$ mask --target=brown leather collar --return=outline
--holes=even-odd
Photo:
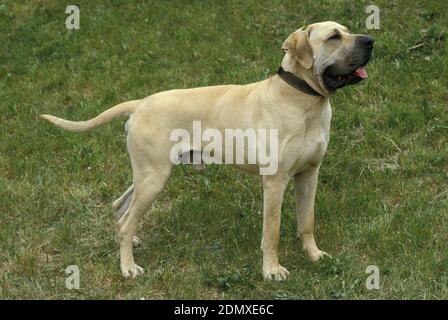
[[[285,81],[288,84],[301,92],[315,96],[323,96],[315,90],[305,81],[299,78],[292,73],[284,70],[281,66],[280,66],[277,72],[281,79]]]

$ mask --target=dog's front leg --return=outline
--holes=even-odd
[[[278,281],[286,279],[287,275],[289,274],[288,270],[283,267],[279,264],[278,253],[279,236],[281,216],[281,208],[285,189],[289,179],[288,177],[272,176],[263,176],[263,193],[264,201],[262,250],[263,254],[263,275],[266,280],[270,280],[273,279]]]
[[[328,255],[317,247],[314,236],[314,207],[316,190],[317,186],[319,167],[313,167],[294,176],[296,208],[297,212],[298,232],[298,238],[301,239],[303,248],[308,254],[311,261],[318,261],[323,255]]]

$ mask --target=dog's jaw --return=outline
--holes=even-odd
[[[326,69],[323,74],[323,80],[325,87],[331,90],[335,90],[341,88],[345,86],[352,85],[356,84],[368,77],[367,72],[364,65],[356,68],[352,71],[348,73],[344,74],[340,74],[334,73],[332,67]]]

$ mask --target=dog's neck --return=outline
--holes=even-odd
[[[313,68],[307,69],[303,68],[298,62],[297,60],[292,57],[287,53],[286,53],[283,58],[281,65],[285,71],[289,71],[299,78],[303,80],[317,92],[324,97],[329,98],[332,93],[327,90],[323,85],[321,85],[319,80],[315,74]]]

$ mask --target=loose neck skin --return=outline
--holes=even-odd
[[[285,71],[289,71],[301,79],[307,82],[312,88],[323,96],[328,98],[331,94],[320,82],[314,72],[313,68],[307,69],[303,68],[297,60],[292,57],[287,53],[285,53],[281,65]]]

